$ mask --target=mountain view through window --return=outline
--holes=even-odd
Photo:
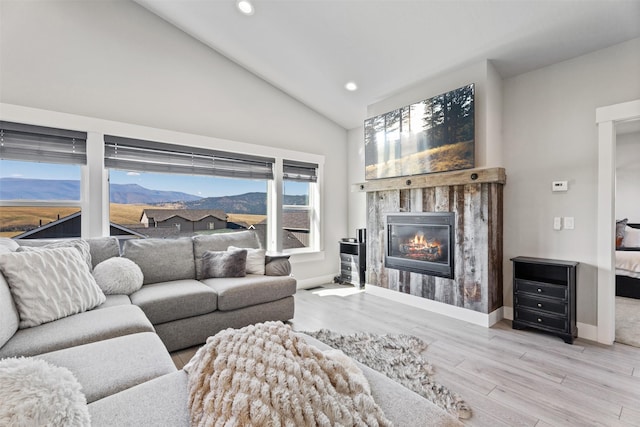
[[[265,248],[268,222],[267,209],[267,190],[269,181],[205,176],[124,171],[111,169],[109,173],[110,221],[110,234],[123,238],[172,238],[243,230],[248,229],[255,230]],[[68,170],[69,166],[22,162],[0,161],[0,201],[30,200],[43,202],[48,201],[80,200],[80,178],[79,168],[74,172]],[[55,237],[78,237],[80,233],[79,208],[58,205],[45,207],[35,206],[0,206],[0,231],[4,237],[22,238]],[[284,214],[283,221],[284,249],[308,247],[305,235],[310,231],[303,226],[309,221],[299,221],[299,214],[291,215]],[[309,198],[309,183],[287,182],[283,196],[284,207],[301,207],[304,217]],[[49,231],[46,235],[38,236],[45,228]]]

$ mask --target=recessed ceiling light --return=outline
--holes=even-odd
[[[356,83],[352,81],[345,83],[345,89],[349,91],[354,91],[358,88]]]
[[[249,0],[238,0],[237,3],[237,7],[243,14],[248,15],[253,15],[255,10],[252,4]]]

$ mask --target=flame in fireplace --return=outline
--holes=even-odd
[[[442,244],[438,239],[429,239],[425,237],[423,232],[417,232],[414,237],[408,240],[408,242],[400,245],[400,252],[406,256],[413,259],[420,259],[430,261],[438,261],[442,256],[443,251]]]

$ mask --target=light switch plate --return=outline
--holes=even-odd
[[[562,218],[560,217],[554,217],[553,225],[553,229],[556,230],[561,230],[562,228]]]
[[[575,225],[574,221],[574,217],[564,217],[564,228],[570,230],[574,229]]]
[[[568,191],[568,181],[553,181],[552,184],[552,191],[555,192],[561,192]]]

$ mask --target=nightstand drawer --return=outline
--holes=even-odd
[[[358,265],[354,263],[344,263],[344,261],[341,265],[341,270],[343,271],[347,271],[351,272],[352,271],[357,272],[358,270]]]
[[[358,255],[344,254],[340,254],[340,258],[342,263],[358,263]]]
[[[354,283],[358,283],[359,281],[359,274],[356,272],[347,272],[343,271],[340,277],[342,281],[347,282]]]
[[[537,327],[562,331],[566,331],[568,328],[568,323],[566,318],[558,317],[544,313],[540,311],[532,311],[525,309],[517,309],[514,313],[514,320],[533,325]]]
[[[567,286],[557,285],[526,280],[516,279],[515,282],[515,291],[518,292],[528,293],[548,297],[562,299],[563,301],[567,299]]]
[[[516,303],[518,307],[531,308],[536,310],[540,310],[565,316],[567,313],[567,303],[556,299],[538,298],[522,293],[516,293]]]

